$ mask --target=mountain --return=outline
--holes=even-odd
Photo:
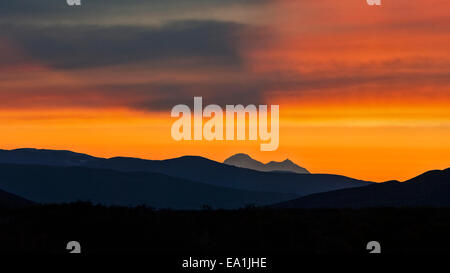
[[[23,162],[32,163],[36,165],[67,166],[80,166],[92,168],[116,170],[124,172],[147,172],[164,174],[169,176],[221,187],[243,190],[274,193],[293,194],[298,197],[320,192],[330,191],[338,189],[365,186],[372,183],[337,175],[321,174],[300,174],[289,172],[263,172],[232,166],[196,156],[187,156],[165,160],[146,160],[135,158],[118,157],[107,159],[93,157],[74,153],[74,159],[57,160],[70,155],[67,151],[34,150],[26,149],[25,151],[33,156],[32,160],[27,159],[28,155],[22,149],[16,154],[12,163]],[[9,163],[8,158],[18,150],[4,152],[0,150],[0,162]],[[44,160],[40,160],[39,155],[40,151]],[[50,159],[53,153],[54,160]]]
[[[215,208],[233,209],[243,207],[250,204],[260,205],[283,201],[295,197],[295,195],[246,191],[213,186],[156,173],[123,172],[103,169],[94,169],[83,167],[66,167],[0,164],[0,188],[38,203],[63,203],[81,201],[88,201],[98,204],[106,205],[129,206],[145,205],[157,208],[190,209],[198,209],[205,205]]]
[[[0,208],[20,208],[29,206],[34,204],[34,203],[30,201],[16,195],[0,190]]]
[[[24,149],[8,150],[0,150],[0,163],[20,164],[39,165],[71,166],[80,166],[86,163],[86,162],[99,159],[85,154],[77,153],[69,151],[60,151],[40,149],[22,148]]]
[[[290,172],[304,174],[309,174],[309,171],[304,168],[297,165],[288,159],[284,161],[280,162],[272,161],[266,164],[253,159],[247,154],[240,153],[232,156],[225,160],[224,164],[230,165],[238,167],[267,172],[274,171]]]
[[[338,190],[324,193],[315,194],[274,205],[273,208],[352,208],[375,207],[450,207],[450,168],[445,170],[435,170],[427,172],[412,179],[404,182],[392,181],[370,185],[366,187]]]

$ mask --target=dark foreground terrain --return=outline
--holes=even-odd
[[[366,244],[373,240],[381,242],[382,253],[427,252],[447,252],[450,244],[450,209],[426,208],[398,208],[322,210],[276,210],[246,209],[230,211],[215,211],[211,210],[195,211],[157,211],[147,208],[110,208],[81,203],[65,205],[51,205],[14,209],[0,209],[0,252],[33,252],[66,253],[66,243],[73,240],[81,242],[82,253],[121,252],[146,252],[207,253],[211,254],[218,253],[266,253],[289,252],[318,253],[367,253]]]

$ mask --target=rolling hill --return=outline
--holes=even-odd
[[[199,209],[206,205],[216,208],[230,209],[243,207],[250,204],[260,205],[283,201],[295,197],[294,195],[275,193],[256,192],[219,187],[168,176],[156,173],[130,172],[123,172],[112,170],[74,167],[38,166],[29,165],[0,164],[0,188],[11,193],[42,204],[57,203],[66,203],[80,201],[89,201],[95,204],[123,206],[132,206],[145,205],[157,208],[188,209]],[[5,196],[10,200],[15,201],[9,196]],[[4,200],[0,193],[0,201]]]
[[[324,193],[315,194],[274,205],[273,208],[355,208],[378,207],[450,207],[450,168],[445,170],[436,170],[430,171],[404,182],[392,181],[370,185],[366,187],[338,190]]]
[[[20,208],[30,206],[34,204],[34,203],[30,201],[16,195],[0,190],[0,208]]]
[[[365,186],[372,183],[337,175],[321,174],[305,174],[270,172],[263,172],[232,166],[196,156],[186,156],[178,158],[163,160],[147,160],[135,158],[117,157],[108,159],[98,158],[66,151],[41,150],[29,149],[20,149],[9,151],[0,150],[0,163],[28,164],[58,166],[79,166],[100,169],[106,169],[127,172],[145,172],[158,173],[211,185],[242,190],[275,193],[292,194],[298,197],[320,192],[324,192],[339,189]]]

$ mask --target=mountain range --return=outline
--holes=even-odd
[[[98,204],[113,206],[133,206],[144,205],[156,208],[187,209],[199,209],[206,205],[215,208],[222,208],[226,209],[237,208],[252,204],[261,205],[291,199],[296,195],[275,193],[255,192],[214,186],[178,178],[174,178],[163,174],[139,172],[123,172],[112,170],[81,167],[65,167],[5,164],[0,164],[0,188],[6,191],[41,204],[65,203],[81,201],[88,201]]]
[[[373,184],[365,187],[348,189],[344,189],[315,194],[274,205],[273,208],[356,208],[379,207],[450,207],[450,169],[429,171],[405,182],[391,181],[377,184]]]
[[[370,185],[372,183],[337,175],[319,174],[301,174],[290,172],[264,172],[232,166],[196,156],[187,156],[165,160],[147,160],[135,158],[118,157],[107,159],[66,151],[27,149],[0,150],[0,188],[38,203],[46,203],[79,201],[93,201],[100,204],[117,205],[130,205],[145,204],[156,207],[169,207],[183,209],[197,208],[206,205],[216,208],[238,208],[249,204],[264,205],[285,201],[314,193],[330,191],[338,189]]]
[[[305,174],[309,174],[310,172],[304,168],[299,166],[288,159],[281,162],[271,161],[269,163],[265,164],[252,158],[246,154],[240,153],[232,156],[228,158],[224,161],[224,164],[230,165],[243,168],[251,169],[259,171],[269,172],[273,171],[298,173]]]
[[[117,157],[108,159],[67,151],[27,149],[0,150],[0,207],[21,207],[37,203],[64,203],[78,201],[90,201],[97,204],[107,205],[130,206],[145,205],[157,208],[190,209],[198,209],[205,206],[216,208],[232,209],[250,205],[254,205],[272,208],[354,208],[377,207],[450,207],[450,169],[430,171],[404,182],[392,181],[377,183],[358,180],[339,175],[300,173],[303,168],[289,161],[264,164],[244,154],[237,154],[221,163],[197,156],[186,156],[165,160],[147,160],[136,158]]]

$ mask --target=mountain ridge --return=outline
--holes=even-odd
[[[0,190],[0,208],[21,208],[30,206],[34,204],[35,203],[31,201],[19,196],[3,190]]]
[[[243,153],[238,153],[226,159],[223,163],[228,165],[260,171],[268,172],[275,171],[281,171],[297,173],[304,174],[311,174],[308,170],[296,164],[288,159],[279,162],[277,161],[271,161],[265,164],[252,158],[248,155]]]
[[[224,209],[235,209],[250,205],[256,205],[269,204],[275,200],[283,201],[296,195],[240,190],[210,185],[184,179],[171,177],[160,173],[138,172],[123,172],[115,170],[73,166],[64,167],[56,166],[8,164],[0,163],[0,188],[13,194],[40,204],[67,203],[82,201],[86,201],[107,206],[123,206],[130,207],[142,205],[157,208],[188,209],[200,209],[205,205],[215,208]]]
[[[173,159],[159,160],[149,160],[136,158],[114,157],[108,159],[93,157],[82,154],[75,154],[75,160],[61,159],[71,154],[66,151],[38,150],[21,151],[13,156],[14,151],[0,151],[0,163],[30,164],[34,161],[34,165],[67,166],[77,166],[101,169],[108,169],[129,172],[144,172],[159,173],[174,177],[207,184],[217,186],[250,191],[266,192],[288,194],[294,194],[299,197],[314,193],[350,187],[368,186],[371,182],[364,181],[338,175],[318,174],[307,174],[263,172],[231,166],[199,156],[185,156]],[[41,152],[45,160],[41,160],[35,155]],[[32,160],[27,156],[27,152],[33,154]],[[52,153],[57,154],[54,159],[50,159]]]
[[[434,170],[428,171],[404,182],[392,181],[366,186],[361,188],[341,189],[323,193],[318,193],[273,205],[272,208],[356,208],[379,207],[450,207],[450,168],[442,170]]]

